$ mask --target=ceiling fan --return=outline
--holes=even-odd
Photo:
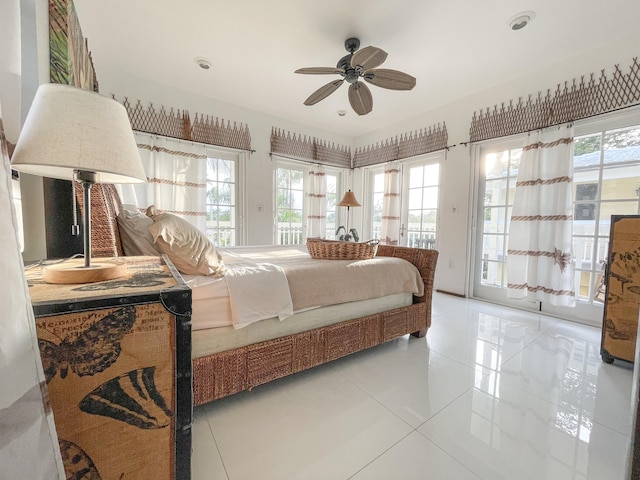
[[[297,69],[294,73],[307,74],[338,74],[343,78],[331,82],[321,87],[310,95],[305,101],[305,105],[314,105],[328,96],[340,87],[345,80],[350,84],[348,95],[351,106],[358,115],[365,115],[372,111],[373,101],[370,90],[362,80],[382,88],[397,90],[410,90],[416,85],[416,79],[410,75],[396,70],[376,68],[384,62],[388,54],[380,48],[369,46],[359,50],[360,42],[358,38],[350,38],[345,41],[345,48],[349,53],[340,59],[335,67],[310,67]]]

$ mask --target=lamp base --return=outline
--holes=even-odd
[[[126,275],[127,271],[126,263],[121,261],[107,260],[100,260],[89,267],[85,267],[83,258],[78,260],[69,260],[62,263],[43,267],[43,280],[48,283],[59,284],[76,284],[91,283],[115,279]]]

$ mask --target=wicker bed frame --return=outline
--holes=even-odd
[[[193,359],[193,395],[194,405],[200,405],[330,361],[369,348],[409,333],[419,338],[425,336],[431,323],[431,309],[434,277],[438,254],[435,250],[379,245],[376,255],[403,258],[417,267],[424,282],[424,296],[415,297],[412,305],[346,321],[323,327]],[[92,228],[93,255],[98,256],[114,256],[123,255],[117,223],[115,217],[122,207],[115,188],[109,185],[95,185],[92,190]]]

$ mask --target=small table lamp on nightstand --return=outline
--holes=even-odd
[[[350,190],[348,190],[340,202],[335,205],[338,206],[346,206],[347,208],[346,227],[345,234],[350,234],[349,225],[349,212],[351,207],[358,207],[362,205],[357,201],[354,193]]]
[[[123,262],[105,262],[92,266],[91,257],[90,191],[93,183],[141,183],[147,181],[126,110],[114,100],[90,91],[62,84],[44,84],[39,87],[12,156],[12,168],[25,173],[82,182],[84,205],[83,226],[84,248],[84,265],[67,262],[44,268],[43,279],[51,283],[86,283],[107,280],[121,276],[127,272]]]

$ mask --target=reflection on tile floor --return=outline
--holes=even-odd
[[[600,329],[482,302],[435,293],[431,328],[425,338],[404,337],[308,371],[194,409],[192,480],[384,479],[491,480],[623,480],[630,431],[632,366],[618,360],[612,365],[603,364],[599,357]]]

